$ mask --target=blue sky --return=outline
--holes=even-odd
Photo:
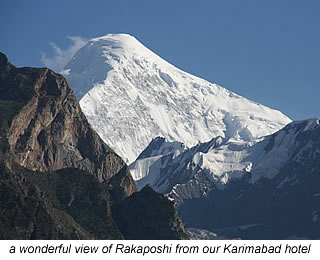
[[[59,47],[63,55],[72,49],[72,44],[79,43],[77,36],[87,39],[111,33],[128,33],[134,36],[146,46],[168,61],[181,69],[220,85],[250,99],[281,111],[294,120],[304,119],[312,117],[320,117],[318,102],[320,94],[320,1],[272,0],[218,0],[197,1],[179,0],[163,0],[159,1],[149,0],[126,0],[54,1],[33,0],[27,1],[10,0],[1,3],[0,18],[1,33],[0,40],[0,51],[5,53],[15,66],[44,66],[44,56],[53,60],[57,54],[52,46]],[[70,40],[69,36],[76,37],[74,41]]]

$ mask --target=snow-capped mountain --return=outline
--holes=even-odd
[[[249,182],[253,183],[262,178],[267,178],[271,179],[275,177],[285,165],[289,161],[299,162],[305,153],[313,147],[313,151],[316,153],[320,152],[315,145],[313,139],[309,139],[307,143],[301,143],[301,134],[320,128],[318,119],[311,119],[304,121],[296,121],[289,124],[285,127],[274,134],[249,142],[230,140],[221,137],[213,138],[210,142],[200,143],[193,147],[187,148],[181,143],[175,142],[174,145],[163,138],[155,138],[130,167],[131,173],[136,182],[138,189],[140,189],[147,184],[151,184],[159,192],[166,193],[173,192],[177,186],[182,185],[193,179],[196,174],[204,174],[219,189],[224,189],[226,184],[233,179],[240,179],[246,175],[250,176]]]
[[[320,224],[320,190],[319,186],[320,176],[320,119],[310,119],[308,120],[292,122],[274,134],[264,137],[250,144],[238,143],[218,137],[213,139],[209,142],[199,144],[191,148],[186,148],[181,144],[170,145],[171,149],[167,149],[163,156],[159,156],[156,151],[168,146],[165,140],[160,138],[154,139],[137,160],[131,166],[131,171],[136,178],[138,188],[142,187],[147,183],[151,183],[156,190],[168,193],[168,196],[176,200],[180,215],[187,227],[204,229],[228,237],[239,237],[249,239],[319,238]]]
[[[219,237],[238,237],[252,239],[319,238],[320,222],[320,191],[318,185],[320,178],[320,128],[319,119],[315,119],[293,122],[280,112],[251,101],[217,85],[184,72],[168,63],[145,47],[132,36],[124,34],[112,34],[90,40],[86,45],[78,51],[62,72],[66,76],[80,101],[81,107],[90,123],[103,139],[108,144],[129,163],[131,172],[139,189],[150,183],[155,189],[176,200],[179,212],[186,226],[198,230],[208,230]]]
[[[259,137],[273,133],[289,123],[290,119],[280,112],[251,101],[232,92],[218,85],[184,72],[165,61],[144,46],[132,36],[125,34],[110,34],[105,36],[92,39],[82,48],[75,55],[62,72],[66,77],[80,102],[81,107],[91,125],[108,145],[112,147],[119,155],[129,163],[133,162],[154,137],[161,136],[170,142],[181,142],[187,147],[191,147],[200,142],[206,142],[218,136],[238,142],[244,141],[249,143]]]

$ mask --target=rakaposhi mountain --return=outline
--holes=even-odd
[[[63,72],[74,87],[78,99],[89,122],[104,140],[117,140],[116,144],[110,144],[126,161],[131,163],[130,170],[139,190],[150,184],[158,191],[176,200],[179,211],[186,225],[195,237],[200,236],[256,239],[319,238],[319,217],[318,197],[319,191],[314,183],[319,182],[317,141],[319,137],[319,119],[313,119],[289,124],[292,121],[280,112],[248,100],[222,87],[184,72],[165,61],[144,46],[132,36],[124,34],[110,34],[89,41],[72,59],[65,67]]]
[[[77,52],[62,72],[74,90],[83,111],[92,126],[106,143],[111,147],[128,163],[132,163],[147,146],[153,138],[160,136],[164,137],[169,141],[179,141],[189,148],[199,142],[206,142],[217,136],[238,140],[247,141],[273,133],[292,121],[280,112],[251,101],[232,92],[218,85],[192,75],[177,68],[167,62],[151,51],[132,36],[127,34],[109,34],[91,40]]]

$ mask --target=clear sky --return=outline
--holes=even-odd
[[[72,49],[70,45],[79,43],[76,37],[73,42],[68,36],[77,37],[88,39],[110,33],[128,33],[134,36],[147,47],[168,61],[181,69],[220,85],[254,101],[279,110],[294,120],[320,116],[318,101],[320,96],[320,1],[314,0],[192,0],[93,0],[87,1],[57,0],[53,1],[35,0],[26,1],[6,0],[1,2],[0,15],[0,51],[5,53],[15,66],[44,66],[44,57],[54,60],[56,55],[53,46],[63,55]]]

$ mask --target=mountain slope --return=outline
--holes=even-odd
[[[319,239],[320,222],[319,217],[320,208],[319,199],[320,190],[318,186],[320,179],[319,163],[320,159],[320,119],[311,119],[293,122],[277,132],[253,143],[238,143],[218,137],[206,143],[201,143],[189,149],[179,150],[178,156],[176,148],[161,156],[154,154],[153,150],[161,150],[161,146],[166,146],[165,141],[160,142],[156,138],[142,154],[146,154],[130,165],[133,176],[137,178],[138,189],[150,182],[156,190],[168,193],[168,196],[176,200],[181,217],[187,227],[206,229],[223,236],[232,238],[263,239],[308,238]]]
[[[214,138],[210,141],[205,143],[200,143],[193,147],[186,149],[183,144],[176,142],[174,146],[162,138],[155,138],[141,154],[134,163],[130,164],[130,169],[139,189],[150,182],[157,191],[166,193],[170,192],[175,184],[180,183],[184,183],[200,171],[205,171],[210,179],[222,189],[227,183],[233,179],[239,179],[250,173],[250,181],[253,183],[262,178],[267,178],[271,179],[276,176],[284,165],[289,161],[299,159],[304,151],[309,149],[312,144],[313,140],[301,147],[299,145],[299,134],[310,131],[318,126],[318,119],[312,119],[305,121],[300,121],[292,122],[282,129],[272,135],[261,138],[251,142],[241,142],[220,137]],[[171,148],[164,151],[164,147],[171,147]]]
[[[126,203],[127,199],[139,205],[139,197],[136,193],[136,187],[127,166],[121,158],[103,142],[96,132],[92,130],[66,80],[60,75],[48,69],[27,68],[16,68],[8,62],[7,57],[0,52],[0,214],[0,239],[112,239],[133,238],[126,230],[135,230],[136,223],[122,214],[127,213]],[[176,213],[173,202],[150,190],[153,198],[162,200],[165,209],[156,215],[156,220],[165,224],[157,232],[152,234],[153,239],[169,238],[174,239],[185,238],[182,222]],[[150,220],[143,219],[140,229],[135,232],[135,238],[146,239],[151,237],[144,231],[150,227]],[[150,207],[136,208],[142,211],[159,212],[158,206],[148,200]]]
[[[288,118],[279,112],[248,100],[228,90],[175,68],[145,47],[132,36],[124,34],[111,34],[93,39],[85,46],[79,50],[69,63],[65,67],[63,72],[80,101],[81,107],[90,123],[102,138],[106,142],[124,159],[128,162],[133,162],[150,141],[157,136],[165,137],[169,141],[179,141],[190,147],[200,142],[205,142],[215,137],[220,136],[230,139],[249,141],[261,136],[271,134],[290,122]],[[109,140],[116,140],[112,145]]]

